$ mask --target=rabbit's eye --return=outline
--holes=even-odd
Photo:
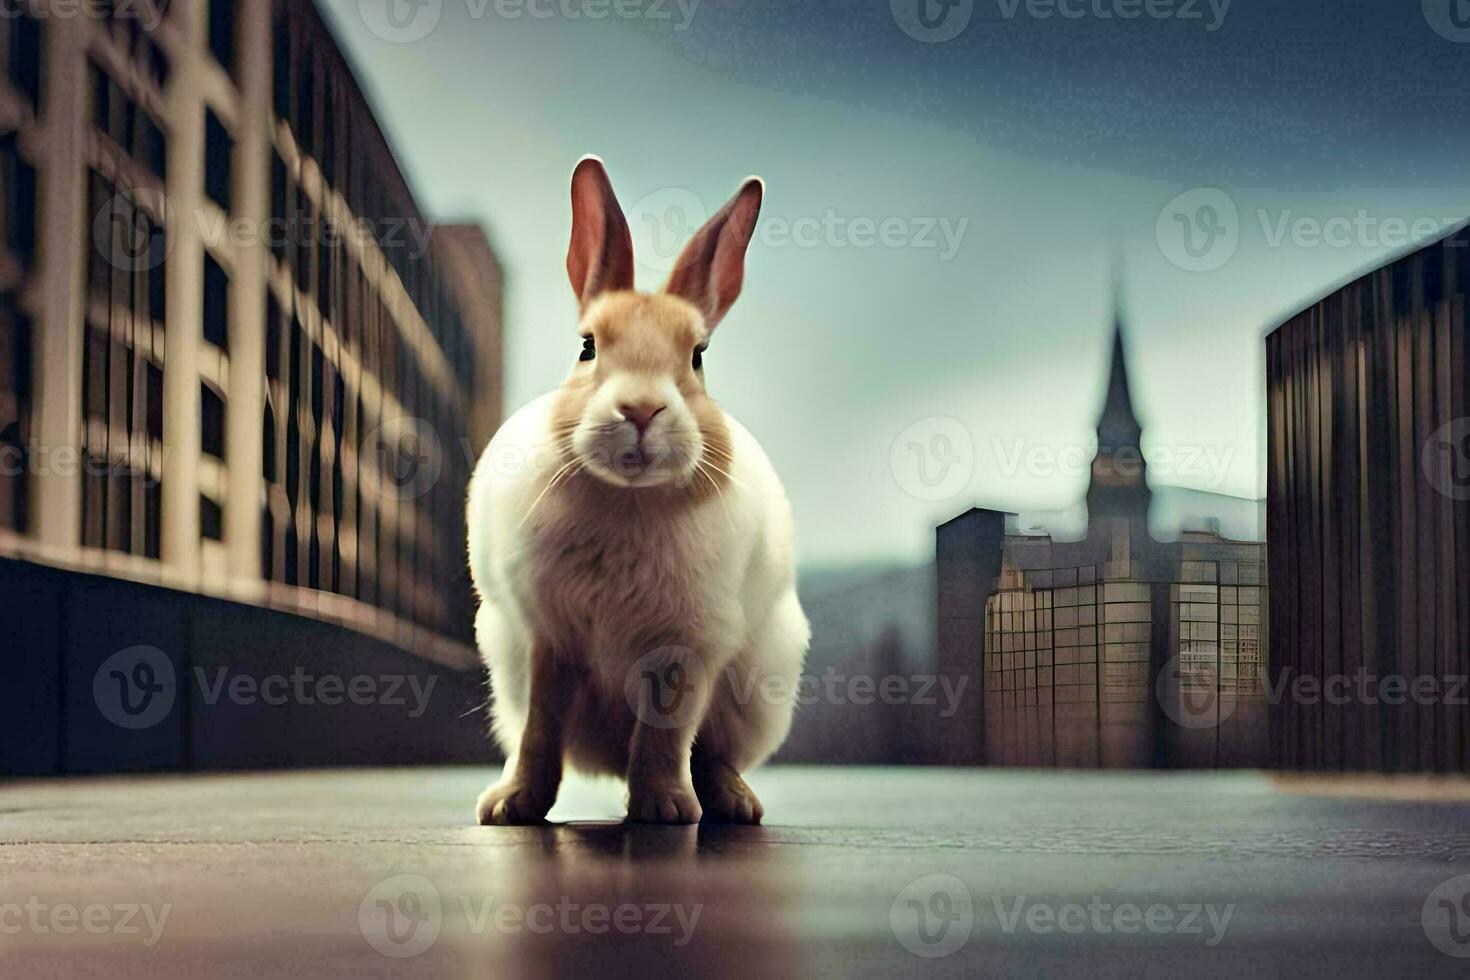
[[[583,362],[593,361],[596,357],[596,352],[595,337],[589,336],[584,338],[583,348],[581,352],[579,360]]]
[[[701,370],[703,366],[702,355],[707,349],[707,345],[703,345],[695,349],[692,361],[693,370]]]

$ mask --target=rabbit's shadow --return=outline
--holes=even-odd
[[[763,827],[712,823],[689,825],[662,825],[623,821],[572,821],[563,823],[546,823],[521,829],[541,853],[549,857],[574,859],[584,857],[616,862],[649,863],[739,859],[750,855],[751,851],[761,852],[772,839]]]

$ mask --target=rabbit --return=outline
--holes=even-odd
[[[507,759],[502,778],[478,798],[480,824],[539,824],[555,802],[565,763],[579,771],[625,778],[630,821],[760,823],[764,807],[742,777],[780,747],[790,729],[810,628],[796,592],[793,516],[783,486],[755,438],[708,397],[703,364],[710,338],[743,289],[745,255],[763,201],[764,183],[754,177],[687,243],[662,293],[636,292],[631,234],[603,163],[590,155],[575,166],[571,188],[573,224],[567,269],[580,308],[579,339],[567,344],[571,372],[561,387],[518,410],[497,433],[477,464],[470,486],[467,521],[472,579],[479,597],[475,636],[490,676],[492,730]]]

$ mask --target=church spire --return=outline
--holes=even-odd
[[[1115,299],[1113,340],[1107,392],[1097,431],[1100,451],[1136,450],[1140,447],[1142,430],[1133,407],[1123,335],[1124,331],[1120,306]]]
[[[1124,518],[1146,529],[1150,500],[1145,463],[1142,453],[1142,428],[1134,409],[1127,367],[1121,295],[1115,276],[1113,337],[1107,392],[1097,426],[1098,453],[1094,461],[1087,499],[1090,520],[1094,522],[1104,518]]]

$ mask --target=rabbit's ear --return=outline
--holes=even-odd
[[[688,301],[704,314],[707,327],[711,330],[721,321],[742,291],[746,250],[753,235],[763,200],[764,184],[759,177],[747,179],[735,196],[695,235],[680,255],[665,291]]]
[[[573,218],[572,236],[567,262],[569,279],[583,309],[601,293],[634,289],[634,265],[631,233],[602,161],[594,156],[587,156],[579,162],[573,173],[571,190]]]

